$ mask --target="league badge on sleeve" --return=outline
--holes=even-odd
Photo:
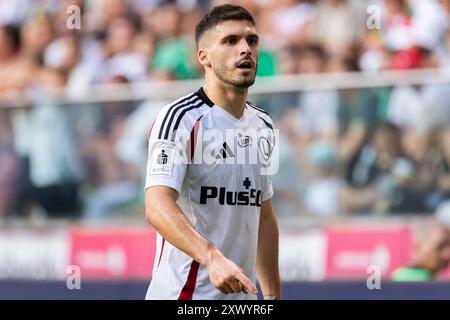
[[[157,143],[153,149],[151,155],[152,161],[151,159],[150,175],[161,175],[168,176],[172,174],[174,164],[175,156],[175,147],[170,145],[166,143]]]

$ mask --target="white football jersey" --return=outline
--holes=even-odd
[[[256,277],[256,259],[261,203],[271,198],[273,194],[270,176],[262,172],[267,166],[275,146],[275,138],[272,120],[268,113],[247,102],[243,116],[239,119],[213,103],[201,88],[196,92],[181,98],[161,110],[150,131],[147,172],[145,189],[152,186],[168,186],[178,191],[179,197],[178,204],[197,231],[243,269],[248,277],[255,283]],[[207,269],[157,234],[157,247],[152,278],[147,294],[146,299],[256,299],[255,295],[242,293],[225,295],[211,285]]]

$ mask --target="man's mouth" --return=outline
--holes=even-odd
[[[246,59],[241,61],[237,64],[237,68],[244,70],[250,70],[254,65],[252,60]]]

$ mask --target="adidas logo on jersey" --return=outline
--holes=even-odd
[[[237,206],[235,205],[254,206],[261,207],[262,199],[262,190],[259,190],[250,188],[251,184],[252,183],[248,177],[244,180],[243,184],[247,191],[243,191],[239,192],[235,191],[229,191],[224,187],[219,188],[212,186],[201,186],[200,197],[200,204],[206,204],[208,199],[218,199],[219,205],[230,205]]]
[[[234,154],[226,143],[225,141],[215,156],[215,159],[222,159],[234,157],[236,156]]]

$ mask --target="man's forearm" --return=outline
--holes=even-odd
[[[270,296],[270,298],[277,299],[281,299],[281,288],[278,263],[278,251],[279,237],[278,226],[274,215],[272,211],[261,220],[259,228],[257,260],[257,275],[265,300]]]
[[[166,240],[190,256],[202,265],[206,265],[209,256],[216,248],[200,234],[198,233],[177,204],[176,199],[166,196],[156,195],[146,196],[146,214],[147,218],[152,225],[161,235]]]

